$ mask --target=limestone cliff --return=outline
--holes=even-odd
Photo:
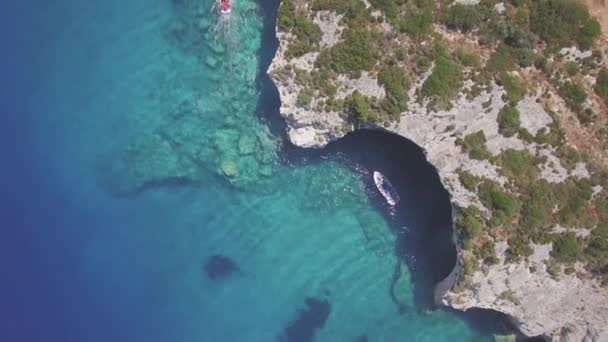
[[[587,200],[591,203],[606,196],[603,183],[587,181],[595,176],[604,177],[599,171],[606,156],[602,148],[594,149],[594,132],[577,122],[576,115],[561,94],[558,86],[537,70],[529,67],[515,68],[508,72],[509,77],[523,80],[529,87],[514,100],[512,87],[506,76],[488,78],[480,88],[479,76],[483,72],[477,63],[462,63],[462,77],[460,86],[447,102],[437,96],[423,96],[427,82],[446,57],[439,56],[428,67],[420,67],[410,56],[388,61],[405,71],[410,79],[407,102],[396,118],[382,114],[383,102],[391,91],[387,82],[379,82],[384,60],[381,56],[375,65],[367,70],[347,74],[330,70],[323,82],[331,84],[336,90],[328,92],[310,88],[319,66],[319,55],[345,41],[344,32],[351,29],[344,13],[311,7],[311,1],[288,1],[289,10],[301,18],[307,18],[320,29],[317,45],[303,52],[294,53],[299,34],[279,23],[277,30],[279,47],[269,71],[281,95],[281,114],[286,120],[289,138],[293,144],[304,147],[319,148],[359,127],[386,129],[413,141],[425,150],[429,162],[435,166],[443,184],[449,192],[456,211],[479,212],[474,219],[484,223],[484,231],[473,234],[456,218],[455,238],[459,251],[457,268],[436,288],[436,302],[459,309],[488,308],[508,314],[523,333],[529,336],[543,335],[556,341],[608,341],[608,291],[589,266],[590,260],[579,256],[568,258],[561,255],[566,237],[592,246],[590,236],[600,230],[598,220],[571,219],[554,221],[544,216],[542,239],[515,233],[530,225],[526,219],[531,195],[521,190],[538,182],[550,187],[588,186],[592,194]],[[480,46],[474,37],[436,24],[431,26],[436,38],[409,38],[400,33],[382,12],[365,1],[365,6],[372,19],[366,22],[384,50],[382,54],[392,54],[401,46],[427,50],[437,38],[455,55],[458,45],[473,50],[481,56],[479,64],[488,64],[495,46]],[[518,201],[517,213],[511,215],[488,199],[487,191],[504,192]],[[353,94],[369,100],[364,111],[376,110],[380,119],[372,120],[356,116],[361,113]],[[589,159],[565,160],[563,151],[567,148],[587,151],[594,159],[593,166]],[[506,108],[517,112],[518,133],[509,133],[505,123]],[[583,106],[600,113],[607,107],[597,97],[589,96]],[[528,165],[526,160],[534,160],[531,172],[520,173],[508,164],[511,156],[517,156],[516,166]],[[560,59],[580,61],[579,50],[575,48],[557,53]],[[499,14],[505,11],[505,4],[499,2],[494,9]],[[597,213],[582,209],[574,216],[593,215]],[[592,88],[591,72],[581,80]],[[548,215],[561,215],[562,210],[556,207]],[[477,136],[481,142],[481,147],[471,143]],[[491,252],[479,252],[489,245]],[[517,241],[525,236],[524,247]]]

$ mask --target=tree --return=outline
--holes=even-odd
[[[507,105],[502,108],[497,117],[497,119],[499,126],[499,133],[506,137],[511,137],[518,133],[520,126],[520,114],[516,108],[512,106]]]

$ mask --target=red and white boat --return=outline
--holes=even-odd
[[[232,0],[218,0],[219,2],[219,9],[221,14],[228,14],[231,12],[232,8]]]

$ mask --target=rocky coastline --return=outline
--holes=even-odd
[[[387,130],[410,140],[423,148],[429,162],[436,168],[442,183],[450,194],[455,214],[464,208],[475,207],[485,216],[490,215],[489,210],[478,194],[462,182],[463,171],[475,177],[488,180],[507,188],[511,182],[500,167],[488,160],[499,157],[506,151],[527,151],[534,156],[545,156],[539,166],[542,178],[548,182],[558,183],[570,178],[577,179],[589,178],[589,164],[578,160],[572,168],[564,167],[556,153],[556,149],[541,143],[503,134],[499,123],[502,109],[509,103],[507,91],[504,86],[493,81],[486,87],[472,96],[476,84],[467,79],[448,107],[437,108],[427,99],[417,96],[432,71],[432,67],[415,78],[408,92],[407,109],[400,113],[398,120],[387,122],[357,122],[330,108],[319,106],[315,98],[308,106],[298,99],[304,88],[295,75],[284,70],[302,70],[309,73],[313,71],[319,51],[311,51],[295,58],[289,55],[289,44],[295,39],[294,35],[277,25],[278,50],[268,71],[277,88],[281,98],[280,112],[286,123],[289,140],[295,145],[307,148],[320,148],[356,129],[363,128]],[[572,273],[562,266],[558,277],[554,274],[552,258],[553,242],[531,243],[531,250],[528,256],[517,260],[510,258],[511,252],[508,242],[498,236],[492,236],[493,252],[491,263],[483,263],[471,271],[466,263],[471,252],[463,247],[462,231],[455,225],[454,240],[459,252],[458,262],[450,275],[436,286],[435,299],[437,305],[445,305],[461,310],[476,308],[492,309],[507,314],[523,334],[530,336],[541,336],[553,341],[608,341],[608,290],[596,279],[585,273],[583,265],[577,262],[572,265]],[[534,91],[528,91],[515,105],[520,114],[520,126],[533,136],[548,129],[557,122],[564,124],[564,116],[572,115],[550,85],[540,82]],[[354,77],[342,77],[336,80],[336,98],[345,99],[355,91],[368,97],[381,98],[385,96],[385,87],[380,85],[376,74],[364,72]],[[331,11],[317,11],[311,18],[321,30],[320,50],[330,48],[341,41],[340,35],[345,29],[341,15]],[[481,131],[489,158],[475,158],[463,148],[463,139]],[[452,33],[438,25],[434,29],[446,39],[470,44],[470,38]],[[584,235],[587,227],[566,227],[554,226],[553,231],[566,231]],[[387,35],[393,31],[390,24],[379,19]],[[595,195],[605,190],[598,184],[594,189]],[[547,101],[547,93],[553,93],[552,101]],[[371,14],[376,17],[382,16],[376,11]],[[567,138],[573,138],[573,134],[566,133]],[[304,8],[303,13],[311,13]],[[536,71],[526,69],[531,74]],[[590,106],[600,106],[594,102]]]

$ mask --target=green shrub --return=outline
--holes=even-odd
[[[508,253],[509,251],[511,255],[510,260],[514,261],[518,261],[522,257],[526,257],[530,256],[533,252],[532,248],[530,246],[530,242],[529,238],[528,238],[523,235],[519,233],[515,233],[510,237],[508,238],[507,242],[509,246]]]
[[[573,82],[567,81],[559,88],[559,93],[564,99],[567,105],[575,112],[581,112],[583,104],[587,98],[587,95],[584,89],[578,84]]]
[[[496,255],[494,243],[491,241],[484,241],[483,243],[475,248],[473,252],[476,257],[484,261],[485,264],[493,265],[498,263],[500,261]]]
[[[390,21],[394,22],[397,18],[399,14],[399,6],[405,4],[406,0],[370,0],[369,3],[375,8],[381,10]]]
[[[591,227],[595,225],[595,216],[593,215],[592,208],[589,204],[593,193],[591,183],[586,179],[573,180],[569,178],[567,181],[554,185],[552,193],[559,206],[559,210],[554,215],[555,220],[560,224],[567,227],[576,226]]]
[[[479,263],[477,259],[473,257],[468,256],[466,256],[461,259],[463,263],[462,267],[464,275],[472,275],[479,270]]]
[[[577,63],[573,62],[567,62],[564,67],[566,72],[568,75],[568,76],[572,77],[576,75],[580,72],[580,70]]]
[[[423,97],[437,96],[443,99],[449,99],[456,95],[460,89],[462,83],[461,76],[461,67],[456,63],[450,59],[440,56],[436,61],[433,71],[430,76],[426,79],[421,88],[421,93]]]
[[[386,98],[381,102],[381,106],[383,109],[389,116],[398,118],[399,114],[407,109],[408,94],[407,93],[410,86],[410,82],[402,68],[396,65],[392,65],[390,66],[386,66],[382,68],[378,76],[378,82],[383,85],[386,91]]]
[[[466,67],[479,68],[481,64],[481,61],[479,55],[475,53],[466,51],[463,47],[458,47],[455,51],[456,60]]]
[[[527,91],[525,86],[518,77],[510,75],[506,73],[502,73],[499,78],[499,84],[503,86],[506,92],[506,95],[509,101],[513,105],[515,105],[525,96]]]
[[[480,215],[479,209],[473,206],[470,206],[465,208],[461,208],[458,213],[455,220],[455,224],[466,239],[473,239],[479,236],[483,230],[484,225]]]
[[[501,173],[514,182],[519,187],[522,192],[526,190],[527,187],[537,181],[540,174],[540,170],[538,166],[540,162],[537,158],[531,155],[529,151],[525,150],[521,150],[507,149],[500,154],[497,159],[497,163],[500,167]]]
[[[596,23],[590,21],[590,17],[588,12],[584,5],[574,0],[538,0],[532,2],[532,10],[530,13],[531,30],[536,33],[548,44],[555,47],[562,47],[577,43],[583,48],[587,48],[592,45],[597,36],[596,32],[597,28]]]
[[[349,29],[343,33],[344,41],[336,44],[330,48],[322,50],[315,63],[319,68],[332,70],[338,73],[347,73],[358,72],[366,70],[371,70],[377,61],[378,53],[374,38],[371,32],[363,29]]]
[[[405,16],[399,20],[398,26],[400,31],[407,33],[411,37],[416,39],[420,39],[432,33],[432,30],[434,19],[432,10],[428,9],[418,10],[413,9],[409,10]]]
[[[520,226],[527,232],[533,235],[537,232],[539,228],[545,228],[551,220],[551,216],[555,206],[552,196],[552,186],[545,179],[538,179],[525,185],[524,189],[519,188],[522,193],[522,206],[520,218]]]
[[[398,48],[395,52],[395,58],[399,61],[405,61],[405,60],[407,57],[407,50],[406,52],[405,48]]]
[[[303,88],[298,94],[297,99],[297,103],[302,106],[308,108],[310,105],[312,101],[314,94],[312,90],[307,88]]]
[[[476,193],[478,184],[481,182],[481,178],[473,175],[470,172],[462,170],[458,170],[459,179],[462,185],[468,190]]]
[[[521,127],[518,132],[518,138],[528,143],[533,143],[535,138],[528,130],[522,127]]]
[[[589,18],[585,23],[580,30],[580,33],[578,37],[578,42],[580,46],[584,49],[588,49],[592,47],[595,41],[601,34],[601,27],[599,22],[594,18]]]
[[[479,160],[486,159],[490,159],[491,155],[485,146],[486,140],[485,133],[481,130],[474,133],[471,133],[465,136],[463,140],[457,140],[456,144],[461,146],[464,152],[468,153],[470,158]]]
[[[343,15],[349,27],[353,27],[359,23],[367,22],[372,18],[369,12],[366,8],[365,3],[361,0],[314,0],[312,7],[313,11],[322,11],[320,10],[332,11]]]
[[[582,247],[574,233],[570,232],[569,233],[561,234],[554,239],[553,246],[552,254],[559,262],[566,263],[571,263],[577,260],[580,255],[582,251]]]
[[[448,27],[452,29],[457,29],[466,32],[470,31],[477,27],[482,19],[480,14],[476,6],[464,5],[465,4],[456,3],[448,9],[447,15],[445,19],[445,23]]]
[[[595,90],[596,94],[603,98],[607,105],[608,103],[608,69],[604,68],[599,73],[596,79]]]
[[[345,105],[349,113],[354,116],[356,120],[365,123],[376,121],[378,120],[378,116],[375,112],[371,110],[371,100],[367,97],[359,93],[356,89],[345,101]]]
[[[288,57],[296,57],[301,56],[315,49],[320,43],[322,36],[322,32],[319,26],[313,22],[310,18],[305,15],[298,13],[292,2],[288,1],[284,1],[282,5],[280,6],[278,16],[278,24],[281,29],[288,31],[295,35],[296,40],[289,44],[286,53]]]
[[[502,108],[497,117],[497,121],[499,125],[499,133],[506,137],[511,137],[518,133],[520,128],[520,115],[517,109],[512,106],[507,105]]]
[[[586,249],[586,253],[590,256],[595,259],[600,259],[604,261],[608,261],[608,240],[605,236],[604,238],[600,237],[593,237],[589,243]]]
[[[516,61],[515,50],[505,44],[500,44],[495,50],[486,64],[486,68],[493,74],[498,74],[502,72],[507,72],[515,69],[516,65]]]
[[[496,184],[488,181],[487,181],[479,184],[479,197],[481,201],[486,207],[492,211],[492,218],[489,223],[494,226],[497,226],[510,223],[517,215],[522,204],[516,196],[503,190]]]
[[[290,30],[294,26],[295,18],[295,7],[291,1],[283,1],[280,6],[278,11],[278,15],[277,22],[280,29],[286,30]]]
[[[543,127],[538,131],[534,139],[535,142],[539,144],[547,144],[554,147],[558,148],[564,144],[566,140],[565,132],[561,127],[558,120],[555,117],[552,122],[549,126],[549,131],[547,128]]]

